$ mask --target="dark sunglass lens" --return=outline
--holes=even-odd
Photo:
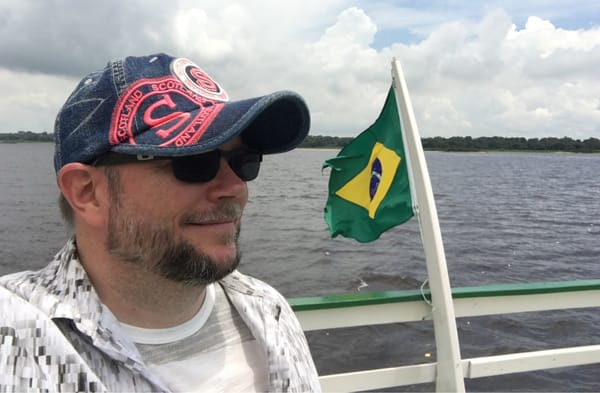
[[[243,151],[238,154],[231,156],[228,162],[230,166],[237,176],[244,181],[250,181],[255,179],[258,175],[262,158],[262,154],[255,152],[249,152]]]
[[[172,163],[174,176],[179,180],[192,183],[205,182],[211,181],[217,175],[220,165],[220,160],[222,156],[227,159],[228,164],[237,176],[244,181],[254,180],[258,175],[262,158],[262,154],[257,152],[251,152],[244,150],[239,150],[231,152],[223,152],[215,150],[210,152],[192,156],[173,158]]]
[[[212,151],[210,152],[193,156],[181,157],[173,159],[172,163],[174,176],[179,180],[186,182],[207,182],[213,179],[216,175],[219,169],[220,155],[219,151]]]

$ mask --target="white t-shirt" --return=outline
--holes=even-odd
[[[204,304],[196,315],[190,320],[178,326],[165,329],[146,329],[124,324],[122,325],[136,345],[146,363],[174,391],[187,392],[263,392],[268,390],[267,365],[266,355],[226,296],[219,284],[211,284],[207,288]]]

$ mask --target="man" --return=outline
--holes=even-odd
[[[158,54],[110,62],[104,69],[86,76],[67,100],[56,119],[54,164],[61,193],[60,208],[75,234],[47,267],[37,272],[22,272],[0,278],[0,391],[168,391],[205,392],[280,391],[285,392],[320,391],[317,375],[302,329],[285,299],[273,287],[236,271],[241,254],[237,244],[241,215],[248,198],[246,182],[256,178],[263,155],[288,151],[297,146],[309,132],[309,112],[302,98],[289,91],[232,103],[224,89],[190,60]]]

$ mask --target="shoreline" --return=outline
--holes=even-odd
[[[424,151],[430,152],[435,151],[435,152],[456,153],[539,153],[543,154],[548,153],[564,153],[587,154],[600,154],[600,150],[552,150],[530,149],[470,149],[450,148],[446,149],[442,148],[423,148]],[[5,140],[0,140],[0,144],[19,144],[36,143],[34,144],[43,143],[54,143],[54,141],[40,140],[7,139]],[[341,150],[343,146],[300,146],[296,149],[311,150]]]

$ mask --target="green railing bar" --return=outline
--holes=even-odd
[[[294,311],[305,311],[362,306],[416,301],[423,300],[423,296],[430,300],[430,293],[428,289],[422,290],[408,290],[373,292],[367,292],[317,297],[301,297],[287,299]],[[479,286],[460,287],[452,288],[452,297],[456,299],[461,298],[525,295],[545,294],[596,290],[600,290],[600,279],[585,280],[507,284],[499,284]]]

